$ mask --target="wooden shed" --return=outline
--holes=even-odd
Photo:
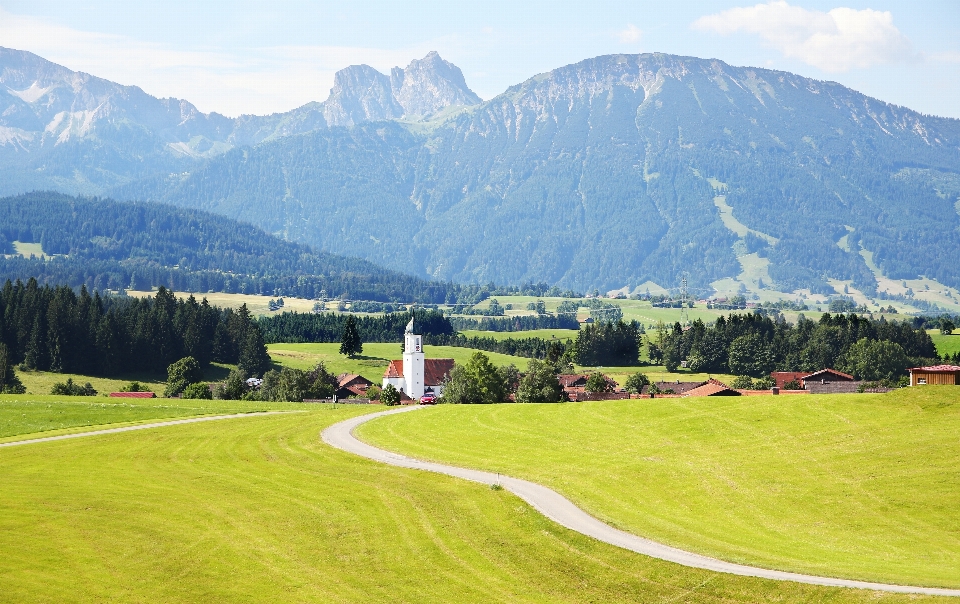
[[[960,385],[960,366],[950,365],[938,365],[932,366],[913,368],[909,368],[911,386],[924,385]]]

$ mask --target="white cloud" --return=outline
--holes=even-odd
[[[424,56],[431,48],[423,47],[388,50],[358,47],[312,46],[286,46],[243,49],[243,55],[207,50],[180,50],[127,37],[72,29],[43,19],[11,14],[0,9],[0,46],[33,52],[44,58],[74,70],[82,71],[125,85],[137,85],[154,96],[186,99],[205,112],[214,111],[233,116],[243,113],[266,114],[290,110],[311,101],[324,101],[327,97],[336,71],[352,64],[366,63],[384,72],[395,66],[405,66],[410,60]]]
[[[625,29],[618,32],[617,36],[622,43],[634,43],[639,42],[642,36],[642,30],[630,23]]]
[[[892,13],[868,9],[858,10],[842,7],[823,12],[790,5],[784,0],[779,0],[750,7],[738,7],[702,17],[692,24],[692,28],[704,31],[713,31],[726,35],[742,31],[758,35],[767,43],[788,57],[797,59],[829,72],[839,72],[881,64],[888,64],[913,58],[910,41],[894,26]]]

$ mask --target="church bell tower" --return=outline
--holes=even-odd
[[[407,396],[414,399],[422,398],[425,389],[424,358],[422,343],[422,336],[414,333],[414,323],[412,318],[406,328],[405,333],[403,359],[403,370]]]

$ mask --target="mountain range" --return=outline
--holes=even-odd
[[[870,295],[919,276],[960,289],[960,120],[928,116],[874,99],[840,85],[773,70],[731,66],[721,61],[657,54],[602,56],[540,74],[484,102],[469,89],[460,70],[434,53],[386,75],[364,65],[338,71],[329,99],[281,114],[233,118],[201,113],[185,100],[165,99],[61,67],[24,51],[0,50],[0,194],[40,189],[158,201],[210,211],[252,223],[287,239],[367,260],[421,277],[472,283],[542,282],[581,289],[674,286],[683,277],[700,290],[747,288],[774,293],[833,292],[842,284]]]

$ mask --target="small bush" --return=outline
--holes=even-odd
[[[182,391],[181,398],[186,399],[213,399],[212,393],[208,385],[202,382],[197,382],[189,385]]]
[[[72,378],[68,378],[65,383],[59,382],[54,384],[51,390],[51,395],[72,396],[96,396],[97,392],[88,381],[82,386],[73,382]]]
[[[736,377],[730,385],[731,388],[739,390],[749,390],[753,389],[753,379],[750,377],[745,375],[741,375]]]
[[[401,398],[400,393],[392,384],[388,384],[385,388],[383,388],[380,395],[380,399],[383,404],[389,406],[395,406],[400,404],[400,400]]]
[[[798,380],[790,380],[783,385],[783,390],[804,390]]]

